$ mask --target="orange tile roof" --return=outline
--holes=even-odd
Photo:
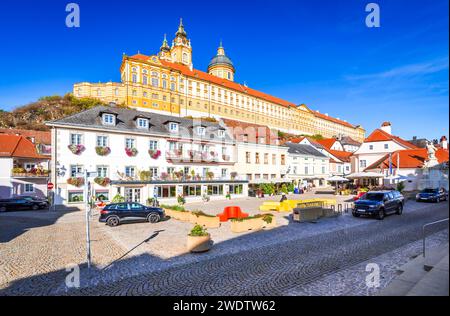
[[[49,159],[49,157],[39,155],[36,149],[36,145],[26,138],[22,136],[12,135],[0,134],[0,157],[9,157],[28,158],[45,159]]]
[[[392,153],[392,167],[397,169],[397,162],[399,158],[399,168],[421,168],[426,160],[428,159],[428,153],[426,148],[418,148],[416,149],[412,149],[400,150]],[[366,168],[365,170],[377,169],[379,168],[384,169],[389,168],[389,154],[385,155],[385,156]],[[448,162],[449,160],[449,151],[441,148],[436,151],[436,157],[439,163]]]
[[[35,141],[35,143],[40,144],[50,145],[51,143],[51,132],[47,131],[24,130],[22,129],[0,128],[0,134],[16,135],[20,135],[25,137],[28,138],[34,137]]]
[[[162,65],[179,71],[186,76],[207,81],[237,91],[271,102],[281,105],[288,108],[295,108],[298,106],[293,103],[247,87],[235,82],[217,77],[196,69],[190,70],[187,66],[177,63],[168,62],[168,61],[160,59]],[[356,128],[356,126],[344,121],[322,114],[317,111],[311,111],[317,117],[352,128]],[[142,54],[138,54],[131,56],[131,58],[147,62],[151,61],[150,57]]]
[[[319,139],[315,141],[317,142],[323,146],[328,149],[330,149],[336,141],[336,139],[332,138],[328,138],[324,139]]]
[[[329,116],[313,110],[312,112],[313,112],[315,116],[338,124],[353,128],[354,128],[358,127],[354,125],[339,119]]]
[[[350,162],[350,157],[351,157],[353,153],[351,152],[342,151],[327,149],[327,151],[335,157],[339,159],[344,162]]]
[[[364,141],[365,143],[369,142],[390,141],[394,141],[407,148],[413,149],[417,148],[419,147],[417,147],[411,143],[397,136],[392,135],[380,129],[375,129]]]
[[[238,141],[243,141],[243,136],[247,134],[247,141],[253,143],[259,143],[257,137],[264,137],[265,144],[270,144],[274,145],[279,138],[276,132],[270,129],[268,126],[245,122],[228,119],[222,118],[222,120],[225,124],[231,131],[234,139]]]

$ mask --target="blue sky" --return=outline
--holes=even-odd
[[[73,83],[84,81],[119,81],[119,69],[122,53],[133,54],[137,52],[152,54],[158,52],[164,33],[172,40],[181,16],[193,45],[193,60],[195,69],[205,70],[221,39],[236,68],[236,81],[246,82],[249,86],[299,104],[304,102],[311,108],[365,127],[368,133],[385,121],[392,121],[394,133],[406,138],[414,136],[434,138],[449,134],[449,91],[448,0],[419,1],[405,0],[374,1],[381,6],[381,28],[367,28],[365,6],[369,1],[354,0],[266,1],[194,1],[114,1],[72,0],[81,6],[81,27],[76,29],[65,27],[65,5],[71,1],[54,0],[26,1],[2,1],[0,5],[0,57],[2,61],[0,81],[0,108],[8,110],[35,100],[42,95],[63,94],[70,91]]]

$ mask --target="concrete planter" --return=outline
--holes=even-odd
[[[188,234],[187,241],[187,248],[189,252],[197,253],[201,252],[205,252],[211,249],[212,244],[212,240],[211,239],[210,234],[209,234],[205,236],[189,236]]]
[[[251,219],[236,220],[232,220],[231,223],[231,228],[232,232],[238,233],[245,232],[251,230],[255,231],[260,230],[266,225],[263,224],[268,224],[265,222],[261,220],[263,219],[259,218],[249,218]]]
[[[165,211],[167,215],[174,219],[179,220],[185,222],[189,222],[190,220],[190,215],[191,213],[187,211],[178,211],[166,209]]]
[[[305,222],[310,221],[314,221],[321,217],[323,212],[321,207],[306,207],[304,208],[296,208],[294,209],[293,218],[294,221]]]
[[[219,228],[220,226],[220,218],[217,216],[207,216],[191,212],[189,217],[190,223],[200,225],[207,228]]]

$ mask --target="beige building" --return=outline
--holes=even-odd
[[[170,47],[165,36],[159,54],[147,56],[139,53],[133,56],[123,55],[122,62],[120,69],[121,83],[93,83],[83,82],[75,84],[73,90],[74,95],[78,97],[93,97],[106,102],[123,103],[131,107],[142,110],[178,116],[227,118],[257,124],[265,125],[288,133],[309,135],[320,134],[326,137],[345,135],[360,141],[364,140],[365,130],[359,125],[354,125],[342,120],[311,110],[305,104],[298,105],[250,88],[245,85],[234,82],[235,68],[230,58],[226,55],[224,47],[220,44],[216,55],[210,61],[207,72],[194,69],[192,61],[192,46],[181,21],[175,37]]]

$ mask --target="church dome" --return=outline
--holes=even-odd
[[[208,66],[208,69],[214,66],[228,66],[232,68],[234,71],[234,66],[230,58],[229,58],[225,55],[218,55],[214,57],[213,57],[210,62]]]

